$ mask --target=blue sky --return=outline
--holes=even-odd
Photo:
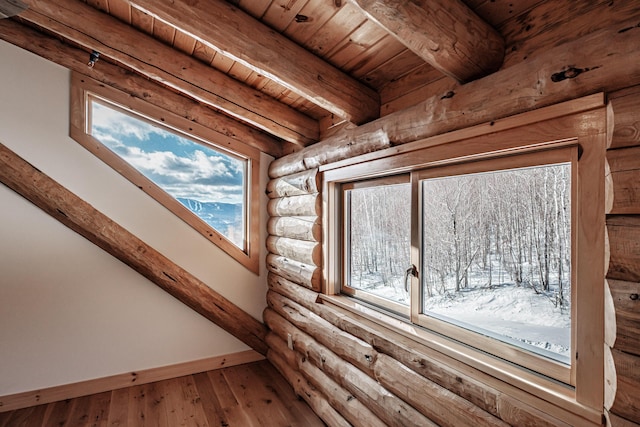
[[[218,202],[238,204],[243,203],[243,178],[245,167],[245,161],[221,153],[161,128],[96,102],[92,102],[92,135],[158,185],[174,197],[187,198],[203,202]]]

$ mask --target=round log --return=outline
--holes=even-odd
[[[311,195],[302,195],[272,199],[268,202],[267,209],[268,214],[273,217],[282,216],[321,216],[322,200],[318,193]]]
[[[640,87],[634,87],[634,88],[621,91],[610,95],[609,99],[613,112],[613,134],[609,148],[613,148],[628,147],[640,145]]]
[[[280,333],[291,333],[294,341],[294,346],[324,372],[368,406],[370,410],[389,426],[405,426],[409,425],[424,426],[437,426],[433,422],[399,398],[387,390],[374,379],[339,356],[328,348],[317,341],[311,336],[289,322],[289,326],[285,328],[286,332]]]
[[[379,354],[374,367],[375,378],[387,389],[403,399],[439,425],[460,426],[495,426],[508,427],[508,424],[476,406],[470,402],[442,387],[430,381],[387,355]]]
[[[614,403],[610,410],[614,413],[636,423],[640,423],[640,402],[637,397],[640,396],[640,357],[633,355],[614,349],[612,352],[617,380],[617,389]]]
[[[614,196],[615,196],[613,179],[611,175],[611,171],[609,163],[607,159],[605,159],[605,213],[609,214],[612,212],[614,201]]]
[[[315,266],[302,263],[280,256],[272,254],[269,254],[266,261],[267,269],[271,272],[290,281],[308,288],[316,290],[321,289],[321,269]]]
[[[511,399],[502,392],[491,386],[491,380],[488,375],[484,375],[472,369],[457,365],[458,369],[449,365],[450,360],[433,350],[410,339],[392,332],[385,328],[378,328],[365,321],[361,321],[353,316],[346,316],[339,310],[328,304],[317,304],[318,294],[288,281],[280,280],[268,280],[270,289],[298,303],[342,330],[359,338],[375,347],[379,352],[390,356],[424,377],[460,396],[486,411],[514,425],[556,425],[560,422],[553,415],[557,408],[533,397],[529,405],[516,399]],[[471,374],[481,377],[479,379],[473,378]],[[559,411],[563,416],[569,413]]]
[[[623,418],[615,414],[605,410],[604,416],[606,421],[605,425],[608,427],[638,427],[639,425]]]
[[[267,292],[267,303],[274,311],[303,332],[310,335],[319,343],[329,348],[340,357],[364,372],[373,373],[372,367],[378,354],[371,345],[352,335],[344,332],[334,325],[314,313],[285,297],[272,291]]]
[[[616,397],[617,385],[616,370],[611,349],[605,342],[604,347],[604,406],[608,411],[613,405]]]
[[[322,266],[322,246],[316,242],[310,242],[282,237],[269,236],[266,242],[266,246],[269,252],[306,264],[317,266]]]
[[[271,217],[268,222],[267,227],[267,231],[270,235],[290,238],[300,240],[322,242],[322,228],[318,217],[312,216],[314,217]]]
[[[331,406],[336,409],[355,427],[385,427],[387,424],[381,420],[360,400],[333,380],[317,367],[302,355],[298,355],[298,367],[302,374],[306,378],[325,394]]]
[[[610,253],[610,260],[607,278],[636,282],[640,282],[640,216],[609,216],[606,221],[609,239]]]
[[[386,131],[374,125],[370,125],[365,128],[361,126],[352,130],[346,130],[317,144],[311,145],[297,152],[275,160],[269,165],[269,178],[278,178],[311,169],[330,163],[390,147],[390,142]]]
[[[607,280],[615,309],[616,325],[616,334],[615,349],[640,356],[640,335],[638,332],[640,329],[640,283],[609,279]]]
[[[332,408],[325,398],[304,379],[301,374],[290,367],[285,360],[272,350],[268,350],[267,358],[285,378],[292,386],[297,395],[303,398],[320,418],[330,426],[343,427],[350,427],[350,425],[336,410]]]
[[[613,214],[640,214],[640,179],[638,179],[640,172],[640,146],[625,148],[607,151],[607,163],[609,167],[610,176],[605,176],[605,185],[606,213]]]
[[[604,291],[604,331],[605,343],[610,347],[614,347],[617,332],[616,315],[616,310],[608,282],[605,278]]]
[[[292,366],[297,366],[300,373],[319,391],[332,407],[339,411],[340,414],[355,427],[384,427],[385,425],[378,417],[369,410],[365,404],[331,378],[323,371],[310,363],[306,356],[297,352],[290,350],[287,346],[286,342],[275,333],[269,333],[265,339],[271,350],[279,354],[285,354],[292,355],[286,357],[287,362]],[[278,316],[274,311],[266,310],[271,312],[271,316]]]
[[[320,176],[317,168],[314,168],[301,172],[270,180],[267,185],[266,194],[271,198],[276,198],[308,194],[318,193],[321,187]]]

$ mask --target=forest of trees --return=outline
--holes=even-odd
[[[534,293],[545,295],[554,306],[567,310],[570,304],[571,172],[569,163],[429,179],[421,182],[423,255],[420,275],[426,304],[434,296],[451,295],[480,287],[489,289],[506,284],[530,288]],[[408,305],[408,295],[404,288],[404,273],[410,265],[410,184],[400,184],[359,189],[350,191],[350,286]]]

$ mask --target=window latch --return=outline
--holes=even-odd
[[[410,275],[416,278],[419,278],[418,271],[416,267],[416,266],[412,264],[405,272],[404,279],[404,283],[405,291],[409,293],[409,288],[408,279]]]

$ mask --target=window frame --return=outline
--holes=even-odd
[[[151,104],[142,99],[131,96],[114,88],[106,86],[88,77],[72,72],[71,85],[70,137],[174,214],[208,240],[255,274],[259,274],[260,196],[260,154],[259,150],[228,137],[178,115]],[[170,195],[115,153],[91,135],[90,102],[92,98],[114,109],[160,127],[220,152],[246,161],[244,216],[244,230],[245,236],[244,249],[237,246]]]
[[[325,203],[325,267],[324,300],[375,322],[382,327],[395,330],[477,369],[495,376],[503,381],[595,420],[601,415],[604,395],[604,322],[603,318],[604,270],[604,156],[607,136],[606,115],[603,93],[455,132],[429,138],[378,152],[364,155],[322,167]],[[553,367],[543,376],[532,370],[502,359],[477,348],[471,348],[458,339],[441,337],[443,330],[431,331],[412,323],[399,327],[398,320],[405,320],[372,305],[341,296],[342,274],[341,222],[340,190],[344,183],[403,173],[415,174],[420,170],[457,165],[469,165],[491,159],[507,162],[515,155],[537,155],[572,147],[579,159],[572,169],[572,184],[576,206],[572,208],[572,234],[572,244],[572,279],[578,284],[573,286],[572,323],[572,366],[570,372],[555,372]],[[418,235],[412,239],[412,260],[419,260],[421,255],[415,244]],[[412,293],[420,286],[418,279],[412,279]],[[418,230],[418,217],[412,218],[412,230]]]

